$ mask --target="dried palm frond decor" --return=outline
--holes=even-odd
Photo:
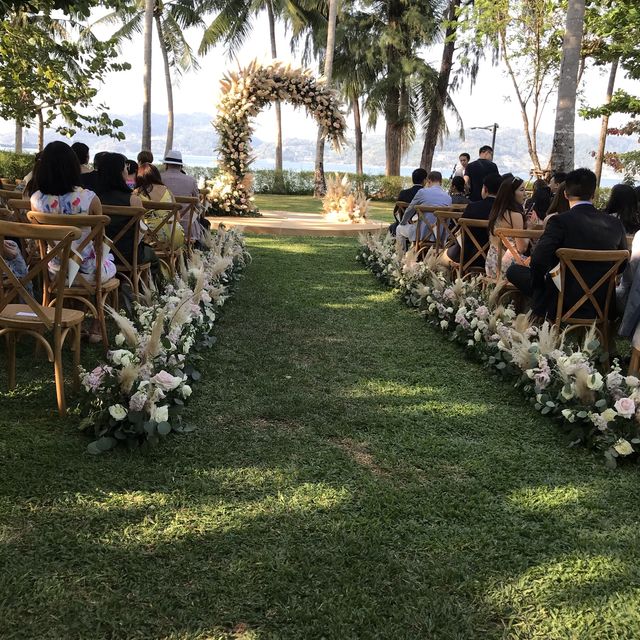
[[[369,201],[361,190],[354,190],[352,185],[346,174],[341,178],[337,173],[331,176],[326,179],[327,189],[326,194],[323,199],[323,208],[324,216],[327,222],[365,223],[368,211]]]

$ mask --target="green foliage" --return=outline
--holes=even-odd
[[[22,179],[25,176],[32,170],[34,162],[34,155],[30,154],[19,154],[7,151],[0,151],[0,178],[6,178],[14,180]]]
[[[42,130],[60,116],[65,124],[58,124],[55,129],[63,135],[72,136],[80,128],[99,136],[109,135],[119,140],[124,139],[124,134],[118,130],[122,125],[121,121],[111,119],[106,106],[93,104],[98,85],[108,72],[130,68],[129,64],[116,62],[117,51],[113,42],[72,40],[73,34],[64,22],[43,16],[35,19],[23,14],[15,14],[4,23],[0,35],[0,118],[14,120],[28,127],[37,117]]]

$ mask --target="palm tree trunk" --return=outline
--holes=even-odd
[[[584,26],[585,6],[585,0],[569,0],[568,5],[558,92],[555,128],[550,163],[551,169],[555,171],[568,171],[573,169],[575,152],[575,139],[574,135],[575,123],[576,100],[578,77],[581,55],[581,49]]]
[[[599,189],[602,173],[608,128],[609,119],[609,115],[605,114],[602,118],[602,122],[599,140],[599,144],[595,162],[595,172],[597,179],[597,186]],[[619,61],[619,57],[612,61],[609,77],[605,105],[611,102],[614,89]]]
[[[160,12],[156,12],[154,16],[164,65],[165,78],[167,97],[167,130],[164,156],[173,148],[174,124],[174,114],[173,91],[168,52],[163,30]]]
[[[282,181],[283,159],[282,126],[281,107],[280,100],[275,102],[276,126],[275,168],[276,175],[275,181]],[[267,1],[267,11],[268,15],[272,58],[277,59],[277,52],[275,30],[275,19],[272,1]]]
[[[42,151],[44,147],[44,121],[42,109],[40,109],[37,114],[38,126],[38,151]]]
[[[155,0],[145,0],[144,8],[144,55],[143,86],[144,90],[143,105],[142,139],[141,144],[142,150],[151,150],[151,80],[152,58],[152,43],[153,21],[155,4]]]
[[[430,172],[432,165],[433,157],[439,134],[442,128],[444,116],[444,106],[446,101],[455,47],[457,11],[462,0],[450,0],[444,44],[435,98],[429,118],[421,159],[421,167]]]
[[[15,153],[23,153],[23,126],[16,120],[15,127]]]
[[[354,95],[352,101],[352,107],[354,119],[355,152],[356,154],[356,172],[359,176],[363,174],[363,137],[361,123],[361,117],[359,99],[357,95]]]
[[[385,118],[386,122],[385,137],[385,156],[386,160],[385,175],[390,176],[400,175],[402,148],[402,126],[400,116],[400,91],[398,87],[391,87],[387,95],[385,102]]]
[[[339,0],[329,0],[329,6],[327,32],[327,40],[324,64],[324,75],[326,79],[327,85],[331,84],[335,43],[335,37],[337,13]],[[319,126],[316,150],[314,195],[317,197],[323,196],[326,191],[326,185],[324,171],[324,150],[325,136],[321,126]]]

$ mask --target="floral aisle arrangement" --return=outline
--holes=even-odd
[[[181,413],[201,375],[196,366],[201,357],[200,353],[214,343],[212,331],[218,310],[226,301],[234,284],[250,259],[240,233],[220,227],[215,234],[204,237],[205,251],[194,251],[187,264],[182,264],[180,272],[162,291],[145,290],[143,302],[134,303],[133,317],[129,318],[115,311],[109,310],[119,329],[114,341],[119,348],[108,352],[107,362],[81,374],[84,395],[83,408],[87,414],[81,424],[82,429],[91,430],[98,438],[88,445],[88,451],[95,454],[111,449],[121,441],[135,447],[143,443],[153,444],[172,431],[183,432],[193,430],[182,422]]]
[[[326,180],[327,186],[327,190],[323,200],[323,209],[325,219],[329,222],[340,222],[365,223],[368,211],[369,201],[362,191],[354,190],[349,178],[346,174],[341,178],[337,173]]]
[[[317,79],[311,70],[296,68],[278,61],[262,64],[254,60],[248,67],[227,74],[221,81],[221,96],[214,125],[219,137],[220,167],[225,187],[214,192],[209,201],[212,212],[230,215],[254,215],[258,212],[250,199],[251,193],[245,179],[250,162],[250,141],[253,130],[252,119],[267,105],[276,101],[285,101],[305,108],[315,119],[325,134],[337,149],[343,144],[346,125],[341,109],[338,93],[326,86],[324,79]]]
[[[584,444],[602,451],[609,466],[614,467],[620,459],[640,453],[640,380],[633,376],[624,376],[616,360],[605,374],[600,371],[601,349],[594,330],[589,331],[582,344],[571,344],[563,333],[546,321],[541,325],[534,325],[529,314],[517,314],[511,304],[500,304],[501,285],[483,289],[478,279],[452,280],[449,272],[441,269],[431,254],[422,262],[417,262],[411,251],[399,258],[392,236],[361,234],[357,258],[383,282],[399,291],[408,305],[417,308],[426,320],[449,335],[451,340],[459,343],[499,375],[516,385],[541,414],[556,418],[568,434],[572,445]]]

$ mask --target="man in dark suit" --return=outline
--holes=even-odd
[[[490,174],[499,173],[497,165],[493,161],[493,150],[491,146],[486,145],[479,148],[479,158],[466,166],[464,173],[464,177],[469,193],[469,197],[472,202],[482,200],[482,190],[484,177]]]
[[[481,195],[482,199],[478,201],[470,203],[465,209],[461,217],[467,219],[488,220],[493,204],[502,181],[501,176],[497,173],[489,174],[484,177]],[[452,262],[458,263],[460,260],[461,249],[460,244],[456,243],[448,249],[447,254],[448,259]],[[480,228],[469,229],[480,245],[484,245],[488,239],[488,230]],[[477,249],[470,238],[464,237],[464,249],[465,256],[470,257],[476,253]],[[469,266],[478,267],[484,267],[484,258],[480,256]]]
[[[401,190],[396,201],[411,203],[418,191],[424,187],[427,179],[427,171],[421,168],[418,168],[412,172],[412,180],[413,184],[410,188]],[[402,217],[403,212],[397,207],[393,211],[395,222],[389,226],[389,233],[393,236],[395,236],[397,227]]]
[[[536,245],[529,268],[513,263],[506,272],[507,279],[531,299],[533,312],[537,315],[555,317],[558,291],[549,273],[560,262],[555,252],[561,248],[568,248],[588,250],[615,250],[627,248],[625,230],[620,220],[616,217],[599,212],[592,203],[596,188],[596,176],[592,171],[582,168],[571,172],[566,176],[565,193],[571,207],[569,211],[550,216],[543,235]],[[583,263],[577,267],[588,286],[594,285],[612,265],[606,263]],[[566,310],[572,307],[582,296],[582,290],[578,282],[568,273],[566,277],[564,297]],[[593,310],[591,304],[586,304],[577,312],[584,317],[590,317],[589,313]],[[603,297],[605,292],[601,288],[596,295]]]

